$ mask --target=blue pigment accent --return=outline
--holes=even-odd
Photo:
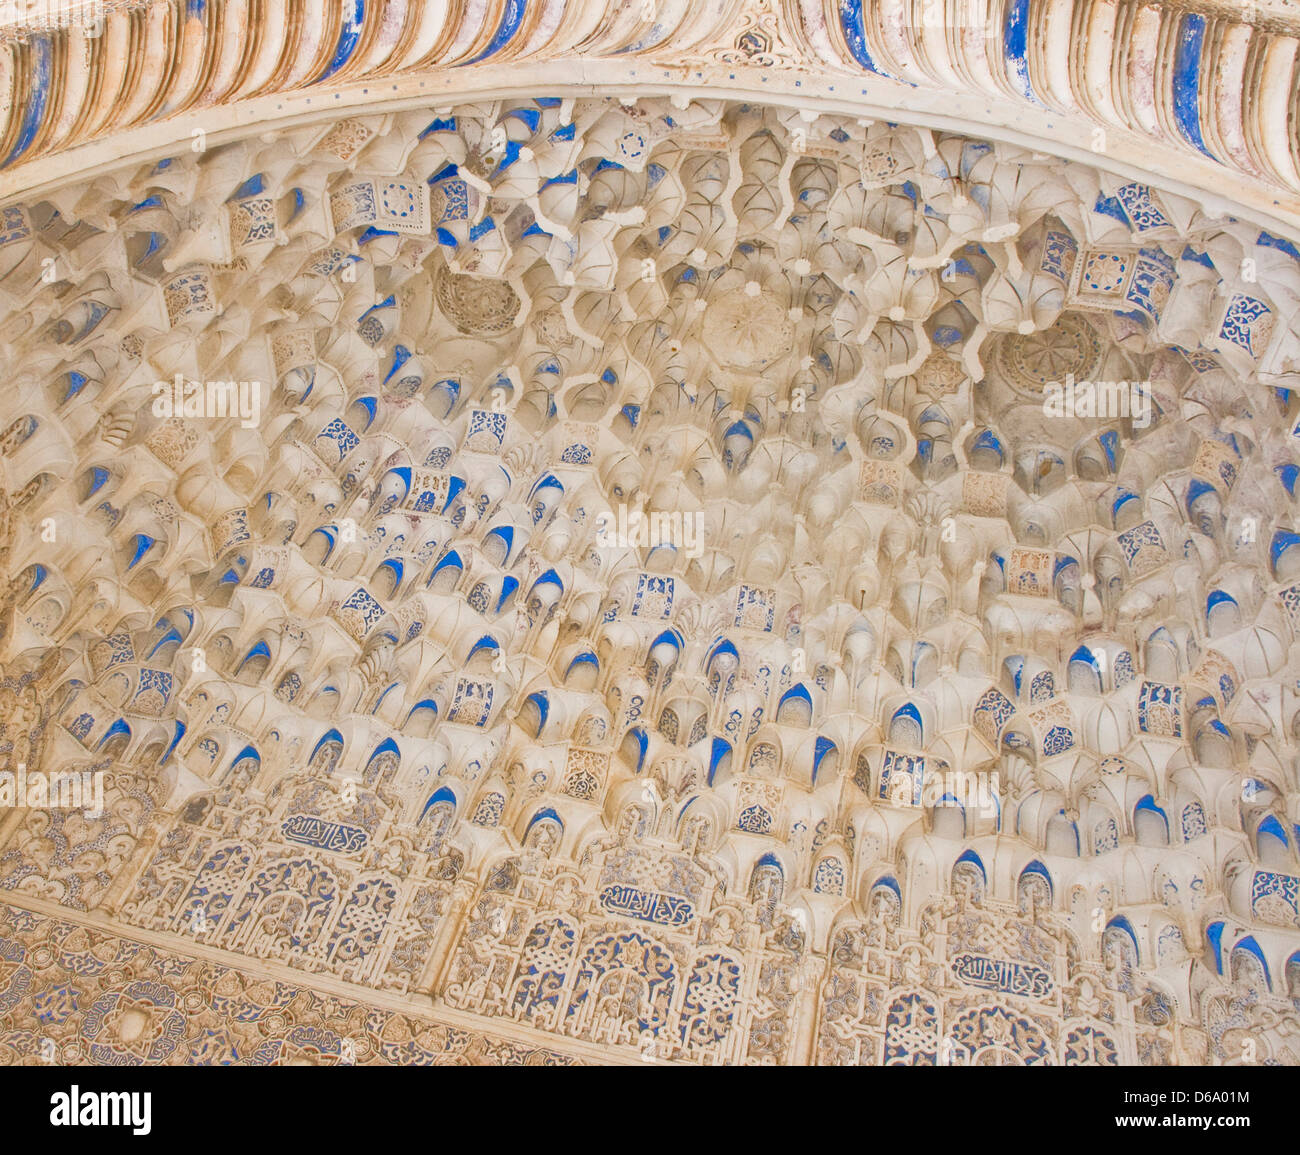
[[[541,119],[540,113],[534,109],[517,108],[511,110],[506,114],[506,118],[514,118],[519,120],[527,126],[531,132],[535,133],[538,129]]]
[[[506,146],[502,160],[497,169],[498,172],[502,172],[514,164],[519,158],[522,145],[518,141],[508,140]]]
[[[311,83],[318,83],[330,77],[347,63],[351,57],[361,37],[365,12],[365,0],[351,0],[351,11],[346,13],[334,55],[324,72],[315,78]]]
[[[1260,246],[1275,248],[1286,253],[1295,260],[1300,261],[1300,249],[1293,243],[1262,230],[1257,239],[1256,244]]]
[[[134,535],[135,550],[134,555],[128,566],[128,570],[132,568],[141,560],[144,555],[155,542],[155,538],[142,533]]]
[[[48,103],[52,51],[49,37],[33,37],[30,49],[32,61],[31,73],[32,85],[22,117],[18,139],[0,167],[8,166],[29,147],[41,125]]]
[[[237,200],[261,194],[264,190],[264,177],[262,173],[257,173],[241,184],[231,196],[229,200]]]
[[[1300,535],[1284,531],[1276,531],[1270,544],[1270,561],[1275,571],[1278,561],[1286,550],[1300,543]]]
[[[1034,103],[1040,103],[1033,92],[1027,61],[1027,37],[1029,18],[1029,0],[1015,0],[1008,8],[1004,28],[1004,48],[1007,61],[1009,76],[1013,83],[1018,85],[1023,96]]]
[[[1201,133],[1199,114],[1199,75],[1205,27],[1205,16],[1189,13],[1182,18],[1175,57],[1172,85],[1176,123],[1184,138],[1206,156],[1216,160],[1205,145]]]
[[[723,739],[714,736],[712,741],[710,763],[708,774],[708,781],[709,785],[713,784],[716,771],[723,758],[732,753],[732,747]]]
[[[1109,197],[1099,194],[1093,208],[1094,212],[1111,217],[1128,227],[1131,227],[1131,223],[1119,200],[1113,197]]]
[[[491,41],[480,54],[465,62],[465,65],[472,65],[480,62],[495,54],[508,44],[518,30],[523,20],[526,10],[525,0],[508,0],[499,26]]]
[[[878,75],[886,75],[877,68],[867,48],[862,0],[840,0],[838,7],[839,21],[848,47],[855,61],[865,70]]]
[[[1181,255],[1182,260],[1194,262],[1200,264],[1208,269],[1212,270],[1216,269],[1208,253],[1195,251],[1189,246],[1186,245]]]
[[[981,876],[987,883],[987,873],[980,857],[974,850],[968,849],[958,857],[954,866],[963,863],[972,863],[979,871]]]

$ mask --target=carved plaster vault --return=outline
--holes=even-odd
[[[0,807],[0,1063],[1300,1064],[1300,526],[1300,178],[1295,130],[1295,15],[1288,0],[1251,9],[1054,3],[917,13],[898,5],[499,3],[226,4],[108,3],[98,32],[6,30],[0,54],[0,349],[6,369],[0,430],[0,771],[100,776],[104,807]]]

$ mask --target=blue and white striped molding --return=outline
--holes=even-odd
[[[482,4],[387,0],[17,0],[0,6],[0,197],[15,198],[137,158],[160,156],[198,131],[218,140],[366,108],[397,107],[541,92],[579,95],[653,93],[742,97],[982,134],[1134,176],[1300,231],[1300,23],[1293,0],[1131,5],[1105,0],[658,0],[612,5],[586,0],[489,0]]]

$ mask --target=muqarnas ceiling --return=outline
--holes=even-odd
[[[1046,156],[941,133],[715,101],[539,99],[351,119],[112,172],[1,210],[6,501],[5,766],[104,773],[106,812],[16,810],[0,826],[0,886],[12,900],[12,949],[36,959],[28,1001],[61,971],[35,939],[88,915],[182,955],[196,939],[250,973],[380,991],[432,1022],[472,1023],[573,1056],[696,1062],[1232,1062],[1296,1062],[1294,998],[1300,993],[1294,636],[1300,599],[1295,511],[1299,254],[1290,240],[1160,190]],[[103,1061],[212,1061],[218,1029],[238,1060],[289,1053],[283,1011],[233,1014],[225,988],[173,988],[160,961],[95,994],[155,1008],[171,1044],[141,1051],[79,1003],[61,1019],[63,1036]],[[433,1044],[391,1043],[383,1016],[357,1014],[352,1052],[380,1061],[433,1061]],[[343,1030],[294,1019],[324,1062],[343,1054]],[[212,410],[226,383],[259,383],[257,408]]]

